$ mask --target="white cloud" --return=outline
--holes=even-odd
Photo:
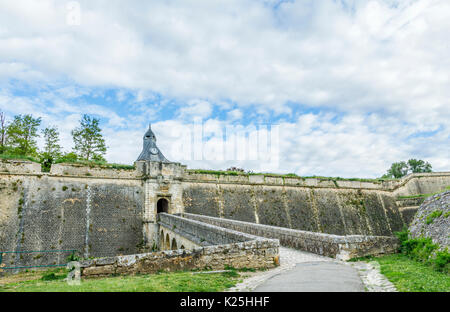
[[[206,118],[210,116],[212,112],[212,105],[210,102],[202,100],[190,100],[183,106],[179,109],[178,114],[179,118],[193,120],[194,118],[198,118],[202,119]]]
[[[57,1],[42,0],[38,6],[34,2],[18,1],[8,4],[0,13],[4,26],[0,36],[0,56],[3,66],[11,66],[9,77],[17,76],[24,77],[24,69],[29,67],[31,80],[40,74],[47,78],[69,77],[81,85],[95,86],[108,84],[128,88],[151,90],[182,99],[203,97],[216,101],[227,97],[241,105],[258,104],[279,112],[286,112],[285,101],[292,101],[310,105],[328,105],[344,110],[352,109],[363,110],[382,109],[397,113],[410,112],[405,119],[432,107],[448,118],[449,80],[449,64],[445,63],[450,49],[446,42],[447,31],[450,27],[450,4],[446,0],[436,1],[420,0],[397,3],[390,1],[347,1],[356,11],[349,10],[339,2],[321,1],[282,2],[276,11],[258,1],[183,1],[175,5],[157,1],[128,3],[126,7],[119,2],[108,2],[107,10],[101,2],[81,1],[82,23],[79,27],[65,25],[66,7]]]
[[[132,162],[136,156],[136,136],[140,130],[144,131],[148,121],[170,125],[176,129],[196,117],[213,120],[216,105],[230,123],[243,119],[243,111],[250,111],[255,123],[260,121],[279,122],[285,128],[282,146],[282,171],[315,174],[351,176],[369,176],[381,174],[391,162],[411,157],[426,158],[438,169],[444,170],[449,168],[450,72],[448,34],[450,27],[450,3],[446,0],[407,0],[287,1],[217,0],[168,2],[150,1],[80,1],[82,18],[80,26],[66,25],[67,10],[64,2],[52,0],[30,1],[2,1],[0,17],[0,109],[13,114],[32,112],[43,117],[46,123],[59,125],[66,144],[71,143],[69,132],[83,113],[95,114],[105,120],[105,131],[110,149],[108,157],[117,162]],[[73,102],[82,95],[98,92],[101,98],[103,88],[117,88],[113,100],[126,103],[129,113],[123,115],[107,105]],[[13,96],[10,81],[21,81],[25,88],[49,88],[48,92],[40,91],[38,95]],[[174,120],[157,121],[155,116],[165,107],[167,99],[175,99]],[[170,141],[175,139],[161,128],[162,143],[170,147]],[[295,110],[300,105],[323,113],[306,114]],[[223,166],[213,162],[190,162],[192,166]],[[279,121],[279,113],[290,117]]]

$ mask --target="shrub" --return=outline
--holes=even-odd
[[[428,215],[426,219],[426,223],[427,225],[431,224],[434,220],[436,218],[440,217],[442,215],[443,211],[439,210],[435,210],[437,211],[433,211],[430,215]]]
[[[447,247],[445,250],[436,252],[436,256],[433,263],[436,270],[444,272],[448,274],[450,271],[450,252],[449,254]]]
[[[72,254],[68,256],[66,260],[69,262],[74,261],[79,261],[80,259],[80,257],[73,252],[74,253],[70,253]]]
[[[46,281],[50,281],[64,279],[67,275],[65,271],[66,270],[59,268],[61,269],[55,269],[44,272],[41,278],[41,280]]]
[[[400,249],[399,251],[414,260],[428,264],[438,271],[444,272],[448,273],[450,264],[450,254],[447,249],[439,251],[439,245],[434,243],[430,237],[409,238],[409,232],[406,227],[401,231],[394,234],[399,238],[400,244]]]

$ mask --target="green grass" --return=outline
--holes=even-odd
[[[91,161],[79,160],[65,159],[55,160],[54,164],[62,163],[77,164],[85,166],[94,167],[98,167],[114,169],[134,170],[135,169],[134,165],[119,164],[113,163],[109,163],[101,161]]]
[[[194,274],[191,272],[183,272],[148,274],[129,276],[118,276],[90,279],[82,279],[80,286],[68,285],[63,279],[66,274],[64,270],[58,269],[39,273],[35,272],[43,277],[36,279],[36,276],[30,275],[29,280],[2,284],[0,278],[0,292],[213,292],[222,291],[234,286],[239,280],[239,275],[234,271],[230,273],[198,274]]]
[[[404,196],[398,196],[398,199],[410,199],[421,198],[425,198],[433,196],[444,192],[450,190],[450,186],[446,186],[443,190],[437,192],[424,194],[420,194]]]
[[[450,292],[450,275],[445,273],[436,271],[430,266],[411,259],[402,254],[395,254],[370,259],[377,261],[381,267],[381,273],[385,275],[396,287],[398,291],[405,292]]]
[[[380,179],[358,178],[349,178],[333,177],[313,176],[301,177],[294,173],[283,174],[269,173],[262,172],[258,173],[254,172],[242,172],[232,171],[218,170],[196,169],[188,169],[187,172],[197,174],[201,174],[224,175],[230,175],[235,176],[242,175],[240,176],[257,175],[263,175],[271,177],[283,177],[281,178],[289,177],[293,177],[303,179],[315,179],[333,181],[354,181],[365,182],[380,183],[384,181],[393,180],[397,179],[386,179],[378,178]]]
[[[134,170],[135,169],[134,165],[119,164],[113,163],[109,163],[101,161],[92,161],[76,160],[64,158],[55,160],[54,164],[63,163],[78,164],[91,167],[100,167],[114,169]],[[12,154],[0,154],[0,159],[9,160],[26,160],[38,163],[41,162],[37,159],[31,156]]]
[[[38,161],[36,158],[30,156],[13,154],[0,154],[0,159],[9,160],[26,160],[39,163],[39,159]]]
[[[426,224],[430,224],[433,223],[434,219],[438,218],[442,215],[443,211],[439,210],[435,210],[437,211],[433,211],[430,215],[427,216],[426,220]]]

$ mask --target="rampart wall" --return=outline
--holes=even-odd
[[[34,167],[40,171],[28,169],[25,173],[13,173],[4,169],[17,168],[16,163],[1,167],[0,178],[0,251],[45,251],[75,249],[83,256],[88,257],[108,256],[137,253],[143,241],[142,216],[144,200],[143,181],[124,175],[109,168],[108,174],[95,177],[81,173],[77,175],[69,171],[70,175],[41,173],[39,168],[33,164],[22,164],[21,167]],[[9,266],[42,265],[65,263],[61,256],[55,253],[31,254],[4,254],[3,265]]]
[[[52,166],[50,173],[43,173],[39,164],[25,161],[0,161],[0,251],[77,249],[82,256],[93,257],[115,256],[138,253],[145,243],[150,249],[153,243],[158,240],[157,201],[162,197],[169,201],[169,213],[191,213],[300,230],[342,235],[366,235],[389,236],[401,227],[414,214],[408,210],[408,216],[401,213],[396,204],[397,196],[406,196],[440,191],[450,184],[450,173],[414,174],[397,181],[380,182],[348,181],[274,176],[270,175],[221,175],[192,173],[179,164],[136,163],[136,169],[118,169],[62,164]],[[57,263],[63,260],[60,256],[30,255],[23,254],[4,257],[4,263],[11,265]]]
[[[381,236],[392,235],[410,221],[411,215],[407,210],[403,216],[396,204],[397,197],[440,191],[450,184],[450,173],[413,174],[400,180],[380,182],[329,180],[314,178],[278,177],[259,175],[221,175],[188,173],[183,180],[183,200],[185,212],[302,230],[340,235],[352,235],[356,234]]]

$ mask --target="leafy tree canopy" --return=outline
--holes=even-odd
[[[80,159],[87,160],[97,160],[102,159],[104,160],[103,156],[106,152],[107,148],[102,134],[99,125],[99,119],[93,118],[85,114],[80,121],[80,126],[75,129],[71,132],[73,139],[75,145],[74,150],[76,152]]]
[[[429,163],[422,160],[411,159],[406,162],[405,161],[397,162],[393,163],[390,168],[387,172],[382,178],[400,178],[410,173],[432,172],[432,167]]]
[[[19,115],[15,116],[13,121],[7,126],[6,134],[8,138],[7,143],[11,147],[14,154],[21,155],[30,155],[32,156],[37,155],[37,145],[36,138],[39,137],[38,128],[41,122],[41,118],[33,118],[33,116],[29,114],[25,115]]]
[[[51,165],[54,161],[62,155],[61,148],[59,144],[59,133],[56,127],[48,127],[41,131],[44,137],[45,145],[43,150],[40,156],[40,161],[42,165],[44,171],[50,171]]]

